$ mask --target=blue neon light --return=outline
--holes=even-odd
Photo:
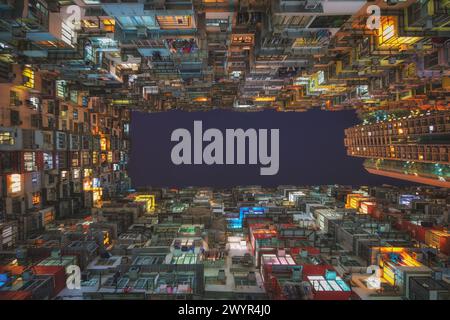
[[[227,219],[228,221],[228,227],[231,229],[241,229],[243,224],[243,220],[246,215],[261,215],[265,213],[267,208],[263,207],[241,207],[239,211],[239,217],[237,218],[231,218]]]

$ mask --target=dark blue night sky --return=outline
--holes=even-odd
[[[357,124],[358,120],[354,111],[344,111],[334,112],[315,110],[300,113],[267,111],[257,112],[237,112],[218,110],[207,112],[193,112],[173,111],[147,114],[133,111],[131,127],[131,155],[129,173],[132,179],[133,188],[146,186],[161,187],[206,186],[219,187],[227,187],[239,185],[252,185],[275,186],[284,184],[303,185],[341,184],[352,185],[380,185],[384,183],[395,185],[405,185],[405,182],[370,174],[363,169],[363,159],[348,157],[344,145],[344,129]],[[173,165],[170,157],[171,149],[177,143],[170,141],[172,131],[178,128],[187,128],[193,136],[193,120],[203,120],[203,130],[210,128],[218,128],[224,132],[228,128],[280,129],[280,166],[278,174],[273,176],[259,176],[260,165]]]

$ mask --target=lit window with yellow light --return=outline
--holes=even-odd
[[[102,137],[100,140],[100,146],[102,151],[106,151],[107,149],[107,141],[106,137]]]
[[[114,32],[115,28],[115,20],[113,19],[104,19],[103,21],[102,19],[103,27],[104,25],[103,29],[108,32]]]
[[[191,28],[192,26],[192,17],[190,16],[156,16],[156,19],[161,29],[184,29]]]
[[[30,88],[34,88],[35,84],[35,74],[33,69],[30,68],[32,67],[26,66],[23,71],[22,74],[24,77],[24,86]]]
[[[398,37],[398,21],[397,17],[391,16],[385,16],[381,18],[380,27],[378,31],[378,35],[377,39],[379,47],[384,48],[395,48],[399,49],[401,47],[405,45],[409,45],[413,44],[421,39],[421,37]]]

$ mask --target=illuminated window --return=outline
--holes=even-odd
[[[379,38],[380,42],[380,44],[383,44],[394,36],[396,32],[394,23],[394,19],[390,17],[386,17],[381,26],[381,34]]]
[[[19,174],[12,174],[8,176],[9,184],[9,189],[10,193],[14,193],[22,191],[21,190],[21,175]]]
[[[64,99],[66,94],[66,81],[64,80],[56,80],[56,86],[57,96]]]
[[[206,25],[208,26],[219,27],[221,23],[225,25],[228,24],[228,19],[206,19]]]
[[[29,66],[25,66],[25,67],[22,74],[24,77],[24,86],[30,88],[34,88],[35,84],[35,80],[34,75],[35,77],[34,71]]]
[[[191,16],[156,16],[157,21],[161,28],[162,29],[171,29],[188,28],[192,27],[191,22],[192,24],[192,20]]]
[[[77,169],[73,169],[73,178],[76,179],[80,178],[80,169],[76,168]]]
[[[93,178],[92,184],[93,188],[99,188],[100,186],[100,179],[98,178]]]
[[[23,157],[24,161],[24,170],[28,172],[36,170],[35,161],[36,160],[34,152],[25,152]]]
[[[69,47],[68,44],[62,41],[38,41],[37,44],[38,46],[46,48],[65,48]]]
[[[75,105],[78,101],[78,91],[74,90],[71,90],[70,93],[70,98],[71,102],[75,103]]]
[[[33,205],[37,205],[40,204],[41,200],[40,192],[36,192],[32,194],[32,203]]]
[[[85,166],[89,165],[90,161],[90,155],[88,151],[84,151],[86,152],[82,152],[82,165]]]
[[[381,17],[381,23],[380,28],[378,31],[378,43],[380,47],[394,47],[398,48],[403,45],[413,44],[422,38],[418,37],[398,37],[398,23],[396,17]]]
[[[86,169],[85,167],[83,174],[84,177],[88,177],[92,176],[92,169]]]
[[[51,211],[47,211],[49,212],[45,212],[43,216],[44,224],[45,225],[53,221],[54,219],[54,213]]]
[[[92,28],[99,28],[99,21],[85,19],[85,20],[80,21],[82,22],[82,27],[89,29]]]
[[[104,30],[108,32],[114,32],[115,28],[115,20],[113,19],[105,19],[102,21],[104,26]]]
[[[104,137],[103,136],[100,140],[100,146],[102,151],[105,151],[107,148],[107,139]]]
[[[130,69],[134,71],[137,71],[139,67],[139,65],[135,63],[122,63],[117,66],[117,68],[121,70],[126,69]]]
[[[100,189],[101,190],[97,190],[93,192],[93,200],[94,202],[98,202],[102,200],[102,190]]]
[[[93,151],[92,154],[92,162],[95,166],[98,162],[98,153],[97,151]]]
[[[232,41],[234,43],[242,43],[249,44],[253,42],[253,37],[251,36],[233,36]]]
[[[44,153],[43,155],[44,161],[44,170],[49,170],[53,169],[53,158],[52,154],[48,153]]]
[[[84,191],[88,191],[91,190],[92,186],[92,182],[91,179],[87,178],[86,177],[83,181],[83,189]]]
[[[318,84],[320,85],[324,83],[325,82],[324,71],[320,70],[318,73]]]
[[[62,105],[61,108],[60,113],[60,117],[62,118],[66,118],[67,116],[67,112],[68,108],[67,105]]]
[[[5,131],[0,131],[0,145],[14,145],[15,141],[13,136],[11,132]]]
[[[77,152],[73,152],[72,155],[72,160],[71,158],[72,166],[76,167],[79,166],[79,153]]]

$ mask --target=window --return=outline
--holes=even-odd
[[[253,42],[253,37],[251,36],[247,36],[237,35],[232,37],[232,43],[242,43],[249,44]]]
[[[103,19],[102,22],[104,27],[103,29],[108,32],[114,32],[115,28],[115,20],[113,19]]]
[[[32,194],[32,203],[34,206],[39,205],[41,201],[41,197],[40,192],[36,192]]]
[[[88,107],[88,104],[89,100],[88,96],[83,96],[82,99],[82,106],[84,107]]]
[[[0,131],[0,145],[14,145],[15,141],[12,133],[7,131]]]
[[[63,48],[68,47],[66,42],[62,41],[38,41],[37,44],[41,47],[54,49],[57,48]]]
[[[107,149],[107,139],[104,137],[103,136],[100,140],[100,146],[102,151],[106,151]]]
[[[284,27],[293,26],[302,28],[306,28],[306,27],[309,23],[313,17],[307,16],[294,16],[287,15],[283,16],[275,16],[274,21],[274,25],[283,25]]]
[[[94,151],[93,150],[92,157],[92,161],[93,165],[96,165],[98,162],[98,152]]]
[[[24,70],[23,70],[22,74],[24,78],[23,80],[24,82],[23,86],[30,88],[34,88],[35,84],[34,74],[34,70],[29,66],[25,66]]]
[[[55,120],[52,118],[48,118],[48,128],[50,129],[54,129],[55,127]]]
[[[45,153],[43,154],[44,164],[44,170],[52,170],[53,168],[53,157],[51,153]]]
[[[74,167],[78,167],[79,165],[79,152],[73,152],[72,154],[71,165]]]
[[[22,184],[21,181],[22,183],[21,175],[19,174],[12,174],[8,176],[9,188],[9,192],[12,193],[20,192],[23,189],[21,188]]]
[[[43,138],[44,144],[51,145],[52,145],[52,134],[47,132],[44,132],[43,134]]]
[[[61,108],[60,112],[60,116],[63,118],[66,118],[67,116],[67,112],[68,108],[67,105],[62,105]]]
[[[77,135],[70,135],[71,141],[71,149],[76,150],[78,150],[80,147],[80,137]]]
[[[57,132],[57,147],[60,149],[65,149],[66,147],[66,134],[62,132]]]
[[[31,126],[35,128],[41,128],[41,115],[39,114],[32,114],[30,118]]]
[[[52,114],[56,113],[55,112],[55,104],[53,100],[48,100],[47,105],[47,113]]]
[[[12,126],[16,126],[21,124],[20,117],[20,115],[19,111],[14,110],[10,110],[10,121]]]
[[[64,99],[66,94],[66,81],[62,80],[57,80],[56,82],[56,86],[57,96]]]
[[[82,21],[82,25],[84,28],[91,29],[99,28],[99,21],[97,20],[93,20],[85,19],[83,20]]]
[[[379,40],[381,45],[390,39],[395,36],[395,27],[393,19],[386,18],[385,23],[382,24],[381,30],[381,34]]]
[[[24,155],[24,170],[28,172],[36,170],[35,162],[36,160],[35,152],[25,152]]]
[[[324,83],[325,82],[324,71],[322,70],[321,69],[318,73],[318,85],[320,85]]]
[[[387,17],[382,17],[380,29],[378,31],[378,42],[379,46],[396,48],[405,45],[409,45],[414,43],[421,39],[420,37],[399,37],[398,32],[398,24],[397,17],[385,16]]]
[[[191,22],[192,22],[191,16],[156,16],[157,21],[161,28],[162,29],[172,29],[187,28],[191,28],[192,26]]]
[[[83,174],[84,177],[91,177],[93,172],[92,169],[89,169],[85,168]]]
[[[79,179],[80,177],[80,169],[78,168],[74,169],[73,170],[73,174],[72,174],[74,179]]]
[[[222,24],[228,24],[228,19],[206,19],[206,25],[209,26],[219,27],[221,23]]]
[[[10,105],[13,106],[19,106],[21,105],[21,101],[20,101],[18,93],[15,91],[10,91]]]
[[[74,90],[70,91],[70,99],[73,103],[77,104],[78,102],[78,91]]]
[[[58,152],[57,159],[56,157],[57,163],[58,168],[62,169],[63,168],[67,168],[67,153],[63,152]]]
[[[84,166],[88,166],[90,162],[90,157],[88,156],[90,156],[88,151],[84,151],[86,152],[82,152],[82,165]]]

